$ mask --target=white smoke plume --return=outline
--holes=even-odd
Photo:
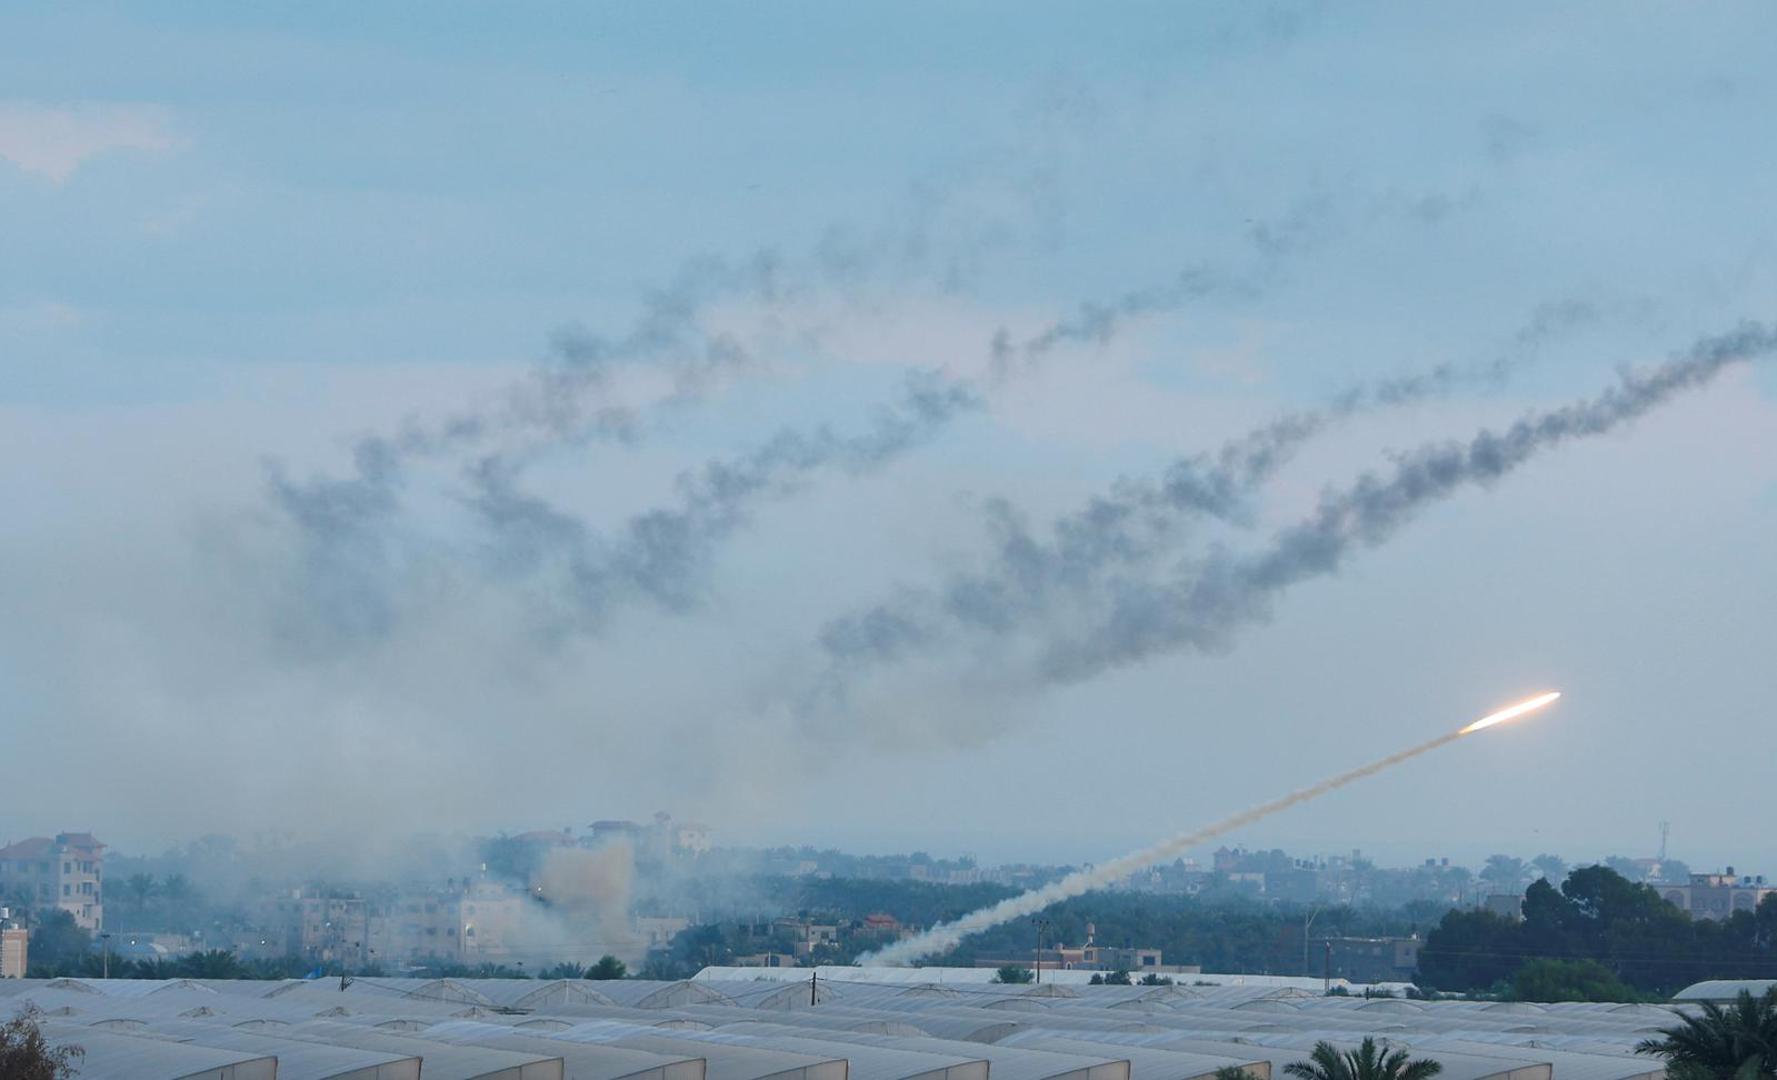
[[[539,903],[527,905],[511,946],[523,955],[588,963],[607,953],[626,954],[633,951],[634,935],[630,922],[636,871],[633,849],[626,843],[617,842],[590,849],[565,845],[548,849],[534,878],[531,898]]]
[[[1463,737],[1465,731],[1456,731],[1361,766],[1213,823],[1094,867],[1077,871],[1047,885],[1007,899],[895,943],[875,953],[860,957],[857,962],[865,966],[900,966],[953,949],[967,936],[1042,911],[1053,904],[1115,883],[1144,868],[1169,859],[1224,834],[1263,819],[1438,748]]]

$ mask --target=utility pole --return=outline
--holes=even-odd
[[[811,970],[810,985],[810,1003],[811,1007],[817,1005],[817,989],[818,969],[816,970]]]
[[[1666,859],[1667,855],[1667,844],[1669,835],[1670,825],[1670,821],[1660,821],[1660,827],[1661,841],[1658,855],[1659,861],[1663,863]]]
[[[1307,917],[1304,924],[1302,953],[1303,957],[1302,963],[1303,973],[1305,976],[1310,969],[1309,950],[1309,936],[1312,924],[1321,907],[1316,906]]]
[[[1047,920],[1038,918],[1033,920],[1036,931],[1036,947],[1033,966],[1035,975],[1034,984],[1041,985],[1041,967],[1043,940],[1044,932],[1050,925]]]
[[[1330,939],[1324,939],[1323,994],[1330,993],[1331,963],[1332,944]]]
[[[109,979],[109,956],[108,943],[111,936],[110,932],[101,932],[99,935],[102,945],[102,978]]]

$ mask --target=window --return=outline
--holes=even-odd
[[[72,895],[72,887],[68,884],[62,884],[62,896],[67,897]]]
[[[64,861],[62,871],[65,874],[72,873],[72,861]]]

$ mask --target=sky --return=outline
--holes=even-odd
[[[732,843],[809,843],[1009,860],[1100,861],[1441,733],[1536,690],[1566,692],[1547,716],[1456,745],[1225,839],[1251,846],[1381,857],[1652,854],[1667,820],[1673,853],[1694,865],[1777,871],[1768,829],[1746,809],[1771,783],[1777,509],[1777,219],[1770,6],[1174,4],[48,4],[0,10],[0,739],[7,760],[0,839],[83,828],[128,851],[207,834],[335,836],[564,827],[667,810]]]

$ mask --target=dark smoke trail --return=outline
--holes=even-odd
[[[1018,343],[1002,328],[992,340],[990,373],[997,382],[1035,366],[1055,348],[1072,345],[1106,346],[1127,324],[1141,318],[1171,312],[1196,301],[1217,296],[1250,300],[1260,297],[1286,273],[1290,263],[1323,242],[1337,220],[1354,212],[1373,223],[1385,219],[1421,226],[1435,225],[1469,200],[1436,192],[1409,198],[1392,192],[1365,199],[1352,192],[1317,190],[1300,197],[1276,217],[1248,220],[1242,236],[1253,257],[1249,265],[1239,270],[1203,262],[1190,265],[1162,283],[1131,290],[1109,301],[1082,302],[1074,313],[1055,321]]]
[[[1287,414],[1229,441],[1215,452],[1176,460],[1156,482],[1121,479],[1112,490],[1055,522],[1048,542],[1033,535],[1027,523],[1003,500],[986,506],[995,553],[988,569],[951,579],[939,593],[910,590],[894,601],[832,621],[820,632],[823,649],[838,664],[889,662],[912,653],[948,647],[955,632],[998,638],[1022,632],[1059,603],[1128,588],[1121,580],[1106,580],[1108,574],[1140,576],[1191,538],[1193,524],[1204,519],[1243,523],[1249,500],[1289,462],[1302,445],[1334,424],[1380,408],[1406,406],[1469,384],[1500,382],[1551,338],[1598,319],[1598,308],[1589,302],[1570,300],[1540,305],[1497,357],[1478,365],[1444,364],[1425,372],[1360,384],[1337,395],[1329,406]]]
[[[396,437],[367,436],[354,449],[354,476],[293,484],[274,466],[270,484],[273,503],[294,525],[305,554],[306,607],[320,609],[320,624],[349,637],[375,636],[392,622],[386,570],[405,463],[413,458],[445,456],[518,435],[535,441],[531,447],[484,452],[468,469],[471,508],[491,527],[492,559],[499,566],[559,564],[582,613],[603,607],[603,599],[630,586],[675,611],[689,607],[699,588],[697,571],[716,542],[734,532],[741,505],[790,476],[836,462],[857,473],[887,461],[967,407],[978,406],[979,391],[966,381],[911,394],[872,435],[848,439],[823,429],[808,433],[787,430],[741,461],[710,463],[700,481],[681,481],[681,507],[630,523],[625,541],[612,548],[564,511],[518,492],[518,478],[533,456],[546,449],[595,440],[636,441],[642,430],[635,409],[605,397],[613,372],[623,366],[650,366],[670,374],[669,402],[693,400],[724,373],[743,371],[754,362],[740,341],[704,332],[701,314],[720,300],[740,298],[771,305],[820,283],[857,283],[897,257],[916,263],[929,256],[923,241],[902,252],[892,233],[867,242],[847,241],[832,231],[806,262],[802,282],[781,258],[766,250],[738,262],[707,258],[688,265],[667,287],[650,293],[635,324],[610,339],[574,329],[557,337],[557,363],[537,371],[494,408],[461,412],[430,427],[411,422]],[[1089,304],[1012,349],[1003,333],[995,339],[989,386],[1010,378],[1014,352],[1026,370],[1063,343],[1106,342],[1126,321],[1217,293],[1255,295],[1288,257],[1304,249],[1331,205],[1317,194],[1274,221],[1251,224],[1248,239],[1259,255],[1258,271],[1245,277],[1199,265],[1158,287],[1130,291],[1109,304]],[[1262,474],[1287,458],[1288,449],[1324,427],[1326,415],[1306,414],[1282,420],[1224,452],[1219,472],[1202,468],[1202,461],[1177,465],[1149,501],[1199,503],[1207,513],[1231,514],[1240,482],[1230,471]],[[1331,411],[1348,415],[1374,403],[1352,400]],[[1455,382],[1459,373],[1423,377],[1427,387]],[[1094,518],[1102,527],[1119,511],[1108,504]],[[1404,388],[1391,393],[1395,405],[1421,393]]]
[[[1427,445],[1400,457],[1390,475],[1367,474],[1346,489],[1327,493],[1309,519],[1278,534],[1266,549],[1251,555],[1215,553],[1179,580],[1157,583],[1128,579],[1114,583],[1108,610],[1087,632],[1052,642],[1043,655],[1043,678],[1058,682],[1073,681],[1171,649],[1225,649],[1236,629],[1267,617],[1271,597],[1302,581],[1336,572],[1353,550],[1381,546],[1423,509],[1468,486],[1494,483],[1546,450],[1577,439],[1606,433],[1643,415],[1681,393],[1705,385],[1727,365],[1777,351],[1777,330],[1748,321],[1727,334],[1702,339],[1677,359],[1643,374],[1623,372],[1617,384],[1593,399],[1522,418],[1503,432],[1483,430],[1467,442]]]
[[[1222,652],[1233,646],[1238,630],[1269,618],[1273,599],[1295,584],[1337,572],[1354,551],[1384,544],[1422,509],[1469,486],[1493,483],[1542,452],[1572,440],[1614,430],[1687,390],[1702,386],[1728,365],[1777,351],[1777,330],[1747,322],[1729,333],[1702,339],[1669,363],[1643,373],[1626,372],[1600,396],[1549,412],[1530,414],[1503,431],[1484,430],[1466,443],[1435,443],[1399,457],[1390,475],[1366,474],[1346,489],[1327,492],[1312,515],[1255,552],[1216,548],[1178,567],[1162,566],[1155,553],[1190,514],[1154,515],[1157,522],[1140,521],[1133,509],[1152,504],[1114,494],[1061,521],[1053,544],[1041,544],[1006,510],[999,515],[1004,534],[989,570],[954,580],[941,592],[917,591],[828,625],[820,636],[828,662],[793,705],[800,728],[813,738],[845,737],[853,693],[874,670],[921,657],[970,657],[969,680],[985,679],[1000,691],[1077,682],[1170,651]]]
[[[701,597],[704,573],[716,545],[745,523],[754,504],[789,492],[798,481],[825,468],[856,475],[877,469],[930,438],[959,413],[979,408],[981,400],[968,386],[929,374],[910,378],[901,401],[880,411],[868,432],[845,436],[825,427],[808,430],[787,428],[740,457],[712,462],[680,478],[676,504],[633,516],[613,539],[599,538],[579,521],[539,499],[517,492],[510,474],[491,462],[475,472],[476,490],[467,503],[496,539],[495,551],[507,568],[523,571],[557,565],[567,580],[566,596],[581,626],[596,626],[603,614],[616,603],[641,597],[673,612],[693,608]]]

